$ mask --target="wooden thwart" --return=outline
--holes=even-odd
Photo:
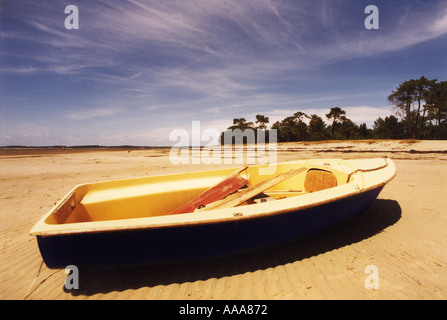
[[[66,221],[68,217],[73,211],[75,207],[76,203],[76,195],[74,191],[73,193],[71,193],[67,199],[58,206],[53,214],[58,224],[62,224]]]
[[[224,199],[211,203],[205,207],[197,210],[198,212],[217,209],[233,207],[237,206],[257,195],[274,186],[308,169],[307,167],[302,167],[298,169],[293,169],[287,172],[279,174],[269,179],[262,181],[255,185],[251,186],[236,193],[231,194]]]
[[[206,190],[194,198],[172,211],[168,214],[191,213],[201,206],[204,206],[222,199],[246,185],[248,183],[247,179],[246,179],[239,175],[242,172],[248,168],[244,167],[243,169],[239,169],[228,176],[225,179],[214,186]]]

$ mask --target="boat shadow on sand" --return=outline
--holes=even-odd
[[[189,282],[202,281],[262,270],[298,261],[353,244],[374,236],[397,222],[401,217],[401,207],[396,200],[376,199],[365,213],[351,218],[332,228],[318,234],[301,238],[285,243],[249,250],[231,255],[203,260],[172,263],[106,268],[92,267],[79,268],[79,289],[67,290],[64,285],[63,290],[75,296],[82,295],[91,295],[116,291],[133,290],[145,287],[154,287],[160,285],[179,284]]]

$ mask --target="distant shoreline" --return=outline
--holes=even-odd
[[[16,155],[43,154],[53,154],[64,153],[68,154],[73,153],[79,153],[99,151],[124,151],[143,150],[166,149],[172,148],[168,146],[152,146],[154,147],[147,146],[143,147],[137,146],[0,146],[0,156]]]
[[[152,149],[159,149],[172,148],[172,146],[147,146],[125,145],[110,146],[96,145],[76,145],[72,146],[66,145],[37,146],[18,145],[7,145],[3,146],[0,146],[0,151],[4,150],[33,149],[43,149],[41,150],[49,149],[47,150],[63,148],[67,150],[72,150],[87,149],[92,150],[115,149],[122,150],[133,149],[137,150]],[[357,140],[355,139],[351,140],[347,139],[348,140],[333,140],[303,141],[279,142],[278,145],[297,144],[303,144],[307,145],[311,144],[334,143],[346,142],[355,143],[372,143],[384,141],[398,141],[404,143],[415,143],[426,140],[398,139],[361,139]],[[205,146],[192,146],[192,148],[203,147]]]
[[[7,149],[56,149],[63,148],[70,149],[144,149],[167,148],[171,148],[171,146],[138,146],[126,145],[112,146],[90,145],[69,146],[65,145],[42,146],[33,146],[13,145],[6,146],[0,146],[0,150]]]
[[[368,139],[366,140],[335,140],[313,141],[287,142],[282,142],[277,144],[274,152],[303,152],[308,151],[324,153],[384,153],[394,154],[398,153],[421,154],[447,154],[447,140],[419,140],[399,139],[395,140],[389,139],[380,139],[376,140]],[[63,154],[74,154],[90,152],[124,152],[129,153],[141,151],[151,151],[160,150],[167,153],[173,146],[133,146],[129,145],[113,146],[87,145],[81,145],[79,146],[0,146],[0,157],[17,156],[37,156]],[[201,146],[184,147],[176,146],[177,149],[183,148],[193,150],[200,150],[207,147]],[[248,145],[237,145],[232,148],[248,148]]]

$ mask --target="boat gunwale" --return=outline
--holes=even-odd
[[[256,219],[260,219],[292,212],[298,212],[311,208],[353,197],[384,186],[395,177],[396,173],[395,166],[392,160],[387,157],[387,163],[392,166],[388,170],[392,170],[392,174],[387,174],[387,178],[373,185],[366,185],[365,177],[364,173],[352,176],[350,182],[336,187],[295,197],[291,197],[270,202],[254,204],[247,206],[218,209],[202,212],[179,214],[167,222],[164,218],[173,216],[158,216],[137,218],[121,219],[119,225],[110,225],[118,220],[92,221],[50,225],[44,221],[53,213],[55,209],[68,199],[69,195],[81,186],[89,185],[87,184],[81,184],[76,186],[65,196],[46,214],[35,225],[30,231],[31,235],[45,237],[49,237],[71,235],[77,235],[89,233],[100,233],[172,228],[187,227],[198,225],[217,224],[238,221]],[[290,204],[307,196],[312,199],[306,204],[292,205]],[[343,161],[345,165],[352,166],[348,160],[338,159],[316,159],[314,160]],[[281,163],[303,163],[302,160]],[[279,207],[276,209],[265,210],[265,208],[274,207]],[[311,201],[318,196],[321,200],[319,201]],[[188,174],[200,173],[205,171],[189,172]],[[98,226],[89,226],[86,224],[102,224]],[[338,194],[334,196],[334,189],[338,190]],[[61,229],[60,226],[66,226],[66,229]],[[59,230],[50,230],[57,227],[59,227]],[[169,175],[179,175],[174,173]],[[364,187],[359,187],[360,183]],[[190,217],[195,217],[195,219],[190,219]],[[158,222],[155,220],[165,220]]]

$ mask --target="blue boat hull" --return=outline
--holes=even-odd
[[[366,211],[382,190],[382,186],[353,197],[347,198],[303,210],[277,214],[255,219],[242,219],[230,222],[154,229],[147,229],[123,231],[112,231],[100,233],[87,233],[68,235],[60,235],[43,237],[37,236],[39,248],[45,263],[50,268],[65,267],[69,265],[83,266],[88,265],[122,265],[170,261],[192,260],[227,254],[253,248],[292,240],[296,238],[313,234],[320,232],[339,223],[348,218]]]

